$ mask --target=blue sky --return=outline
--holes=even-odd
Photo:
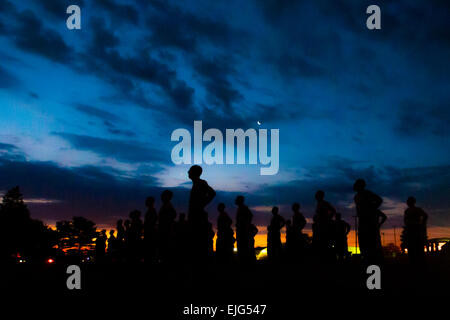
[[[19,184],[28,199],[49,201],[29,201],[34,216],[52,222],[78,215],[89,216],[100,224],[108,224],[135,208],[142,209],[146,195],[158,196],[165,187],[175,191],[174,201],[179,211],[184,211],[190,185],[186,173],[188,166],[175,166],[170,159],[172,131],[178,128],[193,129],[193,120],[202,120],[205,128],[258,128],[257,120],[262,128],[280,128],[280,170],[276,176],[259,176],[259,166],[204,166],[204,177],[219,192],[216,200],[226,202],[229,212],[234,212],[232,199],[239,193],[245,194],[256,213],[256,221],[262,224],[268,220],[266,206],[279,205],[288,217],[290,203],[301,201],[308,217],[313,215],[313,194],[320,187],[348,220],[353,215],[351,186],[356,178],[366,178],[369,187],[385,198],[385,210],[391,214],[390,225],[400,226],[404,200],[412,194],[430,214],[430,225],[450,227],[449,132],[450,6],[443,1],[378,1],[382,14],[382,29],[372,31],[365,28],[366,8],[374,1],[182,1],[57,0],[12,2],[5,0],[0,5],[0,192]],[[82,9],[82,30],[67,30],[65,8],[77,3]],[[214,205],[209,208],[211,219],[216,219]]]

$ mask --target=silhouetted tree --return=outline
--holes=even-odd
[[[0,257],[8,259],[17,254],[30,258],[38,258],[50,251],[56,240],[53,230],[44,225],[43,221],[31,219],[29,210],[23,199],[23,197],[18,186],[16,186],[8,191],[3,197],[2,203],[0,205],[0,220],[2,224],[2,229],[0,232]]]
[[[58,235],[58,239],[59,245],[61,249],[65,248],[76,247],[81,252],[82,247],[89,246],[90,248],[93,244],[93,239],[97,237],[96,226],[94,222],[87,219],[83,217],[74,217],[69,221],[60,221],[56,223],[56,227]]]

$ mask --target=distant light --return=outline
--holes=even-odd
[[[233,252],[237,252],[237,248],[233,248]]]
[[[261,250],[259,254],[258,254],[256,258],[258,259],[256,260],[262,260],[267,259],[267,248],[265,248]]]
[[[46,261],[50,264],[54,263],[54,260],[50,258],[51,259],[49,259]]]

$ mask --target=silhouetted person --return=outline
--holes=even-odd
[[[115,230],[113,229],[109,231],[109,237],[107,241],[108,245],[107,250],[110,260],[116,262],[118,258],[119,254],[119,244],[118,239],[114,236]]]
[[[361,253],[366,262],[370,264],[376,264],[382,262],[382,251],[380,233],[380,227],[386,219],[385,215],[379,208],[383,201],[381,197],[370,191],[365,189],[366,185],[364,179],[358,179],[354,184],[353,188],[356,193],[354,197],[358,219],[358,233],[359,245]]]
[[[335,217],[336,217],[334,224],[335,228],[335,250],[338,258],[341,260],[347,257],[348,255],[348,249],[347,236],[351,229],[351,227],[346,221],[342,220],[341,215],[340,213],[336,213]]]
[[[417,200],[413,197],[409,197],[407,200],[408,207],[405,211],[404,215],[405,231],[405,235],[404,233],[406,247],[408,250],[408,257],[412,263],[419,263],[423,262],[424,258],[424,248],[426,244],[427,240],[427,222],[428,216],[423,209],[415,206]]]
[[[161,261],[165,262],[169,261],[173,252],[175,248],[174,243],[175,242],[174,235],[175,222],[176,216],[176,212],[171,202],[173,194],[170,190],[164,190],[161,195],[162,205],[159,212],[158,222],[159,232],[159,254]]]
[[[227,262],[232,260],[233,256],[234,242],[235,242],[234,233],[232,227],[232,220],[225,211],[225,206],[222,202],[218,206],[219,215],[217,222],[217,229],[216,252],[218,260],[222,262]]]
[[[292,230],[291,251],[296,258],[301,255],[303,250],[304,250],[306,245],[303,233],[302,231],[306,225],[306,220],[304,216],[300,211],[300,204],[294,203],[292,206],[293,213],[292,224]]]
[[[272,216],[271,221],[268,227],[267,242],[268,247],[267,248],[268,258],[272,261],[276,261],[280,260],[282,251],[281,234],[281,229],[285,226],[285,221],[283,217],[279,213],[279,208],[275,206],[272,210]]]
[[[130,257],[133,261],[137,261],[141,259],[142,247],[143,223],[141,219],[141,212],[138,210],[132,210],[129,215],[130,219],[130,223],[128,229],[128,246]]]
[[[109,231],[109,237],[107,241],[108,245],[108,250],[106,250],[110,253],[114,252],[112,251],[117,251],[117,239],[114,234],[115,232],[115,230],[113,229]]]
[[[102,262],[104,258],[105,254],[107,237],[106,234],[106,230],[103,229],[98,235],[95,242],[95,247],[96,259],[98,262]]]
[[[145,255],[145,261],[151,263],[156,261],[157,243],[157,222],[158,216],[154,204],[156,200],[152,197],[147,197],[145,204],[147,209],[144,221],[144,233]]]
[[[213,188],[211,188],[205,180],[200,179],[202,172],[202,168],[197,165],[193,165],[188,172],[189,179],[191,179],[193,184],[191,189],[189,203],[188,220],[191,231],[191,240],[192,252],[194,260],[200,260],[208,258],[209,248],[209,238],[210,234],[208,216],[207,212],[205,211],[205,207],[212,201],[216,194]]]
[[[324,257],[330,257],[331,255],[332,241],[334,233],[332,220],[336,211],[334,207],[328,202],[324,198],[325,194],[321,189],[315,193],[315,198],[317,202],[316,208],[316,212],[313,218],[313,244],[315,248],[320,255]]]
[[[124,228],[124,239],[125,245],[127,249],[128,250],[130,235],[131,231],[130,226],[131,223],[129,219],[126,219],[123,224]]]
[[[178,259],[184,264],[188,258],[189,250],[190,250],[189,245],[189,229],[188,224],[186,220],[186,213],[180,213],[179,218],[175,225],[175,239],[176,255]]]
[[[206,206],[213,200],[216,194],[213,188],[211,188],[205,180],[199,179],[202,173],[202,169],[199,165],[194,165],[189,169],[188,174],[189,178],[191,179],[193,184],[190,194],[189,204],[188,221],[194,223],[207,220],[207,215],[204,210]]]
[[[237,206],[236,221],[236,232],[237,250],[239,261],[243,263],[250,262],[252,253],[251,254],[252,247],[250,242],[251,240],[252,227],[251,223],[252,221],[253,215],[248,207],[244,203],[245,200],[243,196],[237,196],[235,202]]]
[[[123,220],[121,219],[120,218],[117,222],[116,226],[117,234],[117,239],[121,244],[124,240],[125,238],[125,230],[123,224]]]
[[[286,231],[286,250],[289,261],[290,260],[294,257],[295,253],[296,246],[295,243],[295,234],[293,229],[292,224],[290,219],[289,219],[285,221]]]

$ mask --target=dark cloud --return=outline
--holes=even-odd
[[[25,158],[22,152],[15,145],[7,143],[1,143],[0,141],[0,161],[24,161]]]
[[[133,5],[119,3],[113,0],[96,0],[93,4],[98,7],[105,11],[111,16],[115,26],[124,22],[134,24],[138,24],[139,19],[139,15],[137,10]]]
[[[39,3],[39,7],[40,7],[51,16],[56,19],[63,20],[69,16],[66,12],[67,8],[71,5],[78,5],[81,9],[83,13],[83,8],[85,4],[83,0],[46,0],[44,1],[40,1]]]
[[[299,56],[291,56],[284,54],[279,57],[274,62],[278,68],[281,74],[289,78],[296,77],[302,77],[304,78],[321,76],[327,73],[324,68],[310,61],[306,60],[306,58]]]
[[[243,97],[241,93],[233,87],[230,77],[237,74],[236,73],[229,58],[225,57],[211,59],[209,58],[199,58],[194,65],[196,72],[201,76],[202,81],[203,80],[208,93],[208,102],[225,110],[223,112],[229,112],[233,104],[243,99]]]
[[[17,15],[18,26],[13,29],[13,38],[16,45],[22,50],[37,54],[56,62],[65,63],[70,61],[72,52],[59,33],[51,29],[44,27],[43,24],[33,12],[29,10],[25,10]]]
[[[194,90],[187,85],[185,81],[178,79],[176,71],[172,69],[167,65],[151,57],[145,47],[132,56],[124,56],[115,48],[119,42],[118,38],[112,31],[105,29],[103,21],[97,19],[92,22],[93,36],[88,52],[84,55],[87,70],[91,71],[95,70],[96,74],[117,86],[123,91],[125,95],[135,101],[139,101],[142,106],[153,107],[140,87],[136,85],[136,81],[142,81],[147,84],[156,86],[163,91],[173,105],[181,109],[187,109],[192,107]]]
[[[89,116],[97,118],[103,120],[111,121],[115,121],[120,120],[118,116],[112,113],[98,108],[83,104],[76,104],[74,107],[79,111]]]
[[[108,111],[87,105],[83,104],[75,104],[74,108],[79,111],[91,117],[101,120],[101,121],[107,129],[109,133],[116,135],[121,135],[125,136],[130,137],[136,136],[136,134],[130,130],[122,129],[124,125],[120,120],[119,116]]]
[[[109,132],[115,135],[121,135],[129,137],[133,137],[136,136],[136,133],[130,130],[123,129],[119,129],[118,126],[117,126],[109,121],[107,121],[107,120],[103,122],[106,127],[107,127],[108,131]]]
[[[59,167],[53,163],[47,162],[18,162],[0,161],[0,190],[6,190],[16,185],[20,186],[25,198],[42,198],[59,200],[58,203],[44,206],[30,206],[33,217],[54,220],[69,219],[73,216],[80,215],[88,217],[99,223],[112,223],[115,217],[119,216],[126,217],[130,211],[136,208],[142,208],[146,197],[150,194],[158,195],[161,189],[153,186],[154,180],[147,177],[145,181],[141,181],[126,179],[119,179],[103,168],[93,167],[83,167],[68,169]]]
[[[6,152],[12,151],[17,149],[15,145],[4,143],[0,143],[0,151],[8,151]]]
[[[449,134],[448,124],[450,121],[450,108],[447,106],[448,102],[443,102],[440,104],[436,104],[436,101],[423,102],[410,100],[403,101],[397,110],[397,114],[395,127],[396,131],[402,135],[411,136],[418,136],[427,133],[439,136],[448,136]]]
[[[103,156],[110,157],[129,162],[161,162],[170,160],[169,154],[161,150],[150,148],[138,142],[134,142],[94,137],[83,135],[64,133],[53,133],[65,139],[74,147],[81,150],[86,150],[103,155]]]
[[[148,2],[151,6],[151,10],[147,11],[149,15],[146,21],[147,25],[151,30],[150,42],[152,46],[180,49],[190,54],[195,53],[199,46],[208,43],[218,47],[227,47],[231,45],[244,44],[244,40],[247,36],[245,32],[235,30],[225,22],[217,19],[212,19],[206,16],[198,16],[171,4],[167,1],[152,0]]]

